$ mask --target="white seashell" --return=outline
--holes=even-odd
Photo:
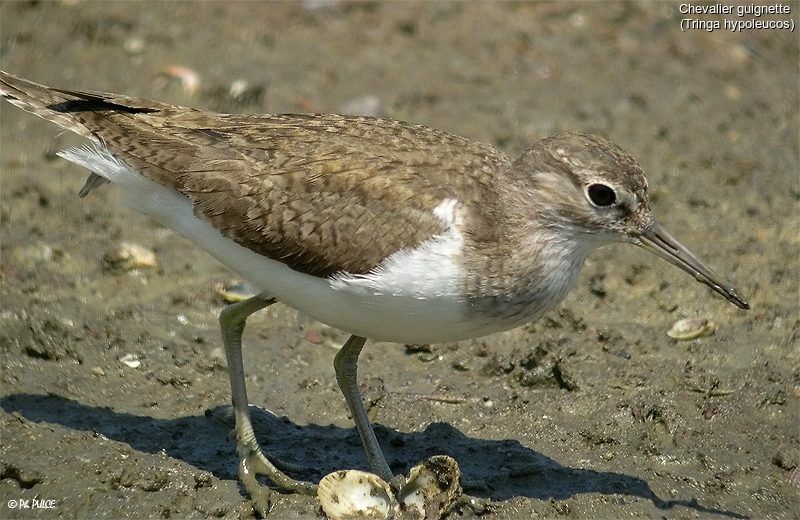
[[[677,340],[689,340],[714,334],[716,330],[716,325],[710,320],[704,318],[681,319],[673,324],[667,333],[668,336]]]
[[[356,470],[342,470],[326,475],[319,483],[317,495],[325,515],[331,520],[385,520],[396,507],[396,502],[387,483],[374,474]]]
[[[440,455],[431,457],[411,469],[408,480],[398,495],[398,500],[402,508],[414,518],[440,518],[447,513],[461,493],[460,480],[461,475],[457,462],[449,456]]]
[[[139,358],[138,354],[128,353],[119,358],[120,362],[131,368],[139,368],[142,364]]]

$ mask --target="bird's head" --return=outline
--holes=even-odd
[[[622,241],[643,247],[682,269],[742,309],[750,308],[747,302],[725,281],[657,223],[651,212],[647,181],[643,171],[633,158],[612,142],[592,135],[576,133],[565,133],[544,139],[525,151],[510,169],[509,174],[516,177],[514,184],[523,190],[527,208],[537,222],[588,247],[595,247]]]

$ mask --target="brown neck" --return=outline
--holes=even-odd
[[[505,178],[501,176],[491,200],[472,212],[465,231],[465,260],[468,273],[464,282],[464,294],[477,301],[490,299],[493,304],[479,307],[493,307],[503,314],[536,314],[558,302],[566,293],[591,249],[581,238],[580,234],[570,232],[559,218],[553,218],[555,208],[550,207],[548,195],[539,187],[531,183],[521,183],[519,178]]]

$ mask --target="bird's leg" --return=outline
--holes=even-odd
[[[252,499],[257,510],[263,516],[268,512],[270,505],[270,490],[258,482],[256,477],[260,474],[265,476],[275,485],[282,490],[304,494],[315,494],[317,486],[311,483],[294,480],[279,470],[262,452],[255,437],[248,406],[241,349],[241,341],[246,319],[253,313],[275,303],[274,299],[264,295],[257,295],[246,300],[232,304],[223,309],[219,317],[223,342],[228,363],[234,413],[237,448],[239,459],[239,480]]]
[[[355,423],[372,471],[388,483],[392,480],[393,475],[386,461],[369,421],[365,407],[357,385],[357,367],[358,357],[367,339],[355,335],[351,336],[335,356],[334,365],[337,382],[344,396]]]

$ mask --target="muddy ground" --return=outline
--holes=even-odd
[[[0,67],[54,86],[113,91],[216,110],[243,112],[369,112],[429,125],[496,145],[513,154],[544,136],[563,130],[589,131],[611,138],[637,157],[650,178],[655,210],[664,224],[734,282],[753,307],[741,312],[665,262],[627,245],[602,250],[591,256],[571,296],[543,319],[510,333],[415,352],[393,344],[368,344],[360,362],[362,390],[393,469],[401,473],[428,455],[447,452],[458,460],[466,478],[483,480],[496,509],[485,518],[797,518],[800,385],[799,322],[798,33],[774,30],[681,32],[679,3],[337,3],[103,3],[99,2],[0,2]],[[229,401],[227,371],[216,326],[222,302],[213,287],[232,276],[196,246],[121,206],[119,191],[106,186],[82,201],[76,197],[86,172],[54,156],[59,148],[79,141],[5,103],[1,104],[2,240],[0,518],[251,518],[250,503],[237,486],[234,447],[226,436],[231,426],[214,413]],[[268,452],[311,468],[300,477],[315,480],[336,468],[365,468],[364,456],[333,377],[332,358],[346,336],[279,305],[252,318],[246,334],[245,361],[251,402],[276,414],[259,414],[256,431]],[[155,250],[159,267],[124,273],[108,269],[102,257],[124,240]],[[714,336],[679,343],[665,335],[673,322],[686,317],[707,317],[718,326]],[[316,518],[315,499],[283,495],[276,498],[274,518]],[[176,65],[193,69],[201,80],[193,93],[163,72]],[[35,498],[51,508],[11,509],[8,500]],[[119,360],[131,353],[142,361],[136,369]],[[236,97],[228,92],[236,80],[247,82]]]

